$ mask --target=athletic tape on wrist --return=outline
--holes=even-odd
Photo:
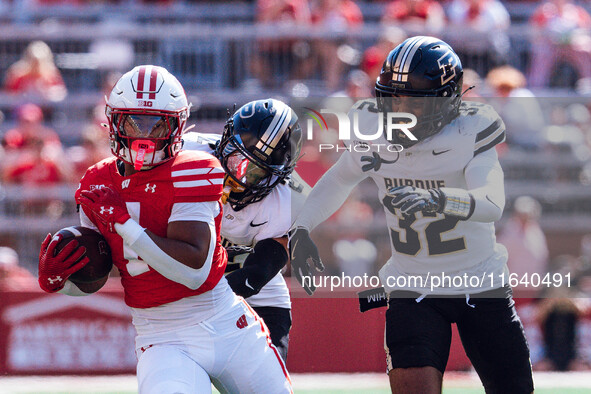
[[[115,228],[116,232],[120,235],[127,244],[130,245],[136,242],[139,238],[145,231],[145,228],[141,227],[137,222],[130,218],[123,224],[115,223]]]
[[[463,219],[467,219],[472,215],[474,208],[474,198],[467,190],[455,188],[440,188],[441,191],[445,197],[445,201],[442,213],[447,215],[459,217]]]

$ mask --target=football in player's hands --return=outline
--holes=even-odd
[[[60,235],[62,239],[58,244],[55,250],[56,254],[71,241],[76,240],[80,246],[84,247],[86,251],[81,258],[88,257],[89,262],[80,269],[70,275],[69,280],[75,284],[79,289],[86,293],[94,293],[103,287],[113,266],[110,248],[105,238],[99,233],[91,229],[80,226],[72,226],[60,230],[55,236]]]

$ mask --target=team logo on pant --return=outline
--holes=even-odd
[[[248,324],[246,318],[246,317],[244,314],[237,320],[236,325],[239,329],[245,328]]]

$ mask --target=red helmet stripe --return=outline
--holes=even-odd
[[[155,66],[151,68],[150,78],[150,82],[149,91],[153,92],[149,94],[149,99],[154,100],[156,99],[156,95],[155,90],[156,92],[157,78],[158,74]]]
[[[137,89],[137,99],[143,99],[144,82],[146,67],[140,67],[138,76]]]

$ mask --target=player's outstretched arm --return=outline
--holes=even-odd
[[[365,176],[348,151],[345,151],[334,165],[326,172],[312,189],[292,226],[289,239],[290,259],[293,274],[309,295],[313,295],[315,288],[311,280],[312,274],[310,263],[319,271],[323,272],[324,268],[316,246],[310,237],[309,232],[319,224],[327,219],[341,207],[353,189]]]
[[[468,189],[474,198],[474,210],[470,220],[480,222],[493,222],[501,219],[505,204],[504,177],[504,173],[498,160],[498,156],[495,149],[490,149],[485,152],[479,154],[472,159],[468,164],[465,170],[465,177]]]
[[[316,226],[327,219],[341,207],[355,186],[366,177],[349,152],[345,151],[338,160],[321,178],[311,190],[292,227],[293,228],[303,228],[309,231],[313,230]]]
[[[287,243],[287,237],[281,238],[269,238],[257,242],[252,252],[247,256],[242,268],[229,273],[226,277],[230,286],[236,294],[246,298],[256,294],[274,277],[275,277],[288,262]]]

